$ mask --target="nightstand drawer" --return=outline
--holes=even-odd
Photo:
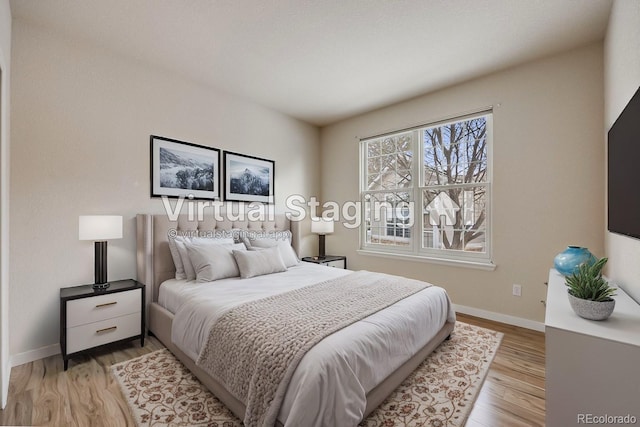
[[[323,265],[336,268],[344,269],[345,267],[345,261],[343,260],[335,260],[337,261],[332,261],[323,263]]]
[[[67,328],[67,346],[66,350],[68,354],[76,352],[141,334],[141,314],[139,311],[139,299],[138,302],[138,312],[136,313],[70,328]]]
[[[86,298],[71,300],[67,302],[67,328],[70,328],[120,316],[136,313],[141,311],[141,289],[135,289],[129,291],[113,293]]]

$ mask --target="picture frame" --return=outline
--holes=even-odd
[[[223,160],[225,172],[224,185],[224,198],[226,201],[274,203],[274,193],[275,161],[232,152],[225,151]]]
[[[196,199],[216,200],[220,198],[220,149],[200,145],[159,136],[151,135],[150,140],[151,162],[151,197],[166,197],[177,198],[182,197]]]

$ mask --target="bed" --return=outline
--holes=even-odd
[[[276,425],[303,425],[307,426],[356,425],[383,401],[453,330],[455,317],[446,293],[440,288],[432,286],[333,333],[314,346],[302,359],[294,372],[277,416]],[[195,285],[184,280],[176,280],[174,263],[169,249],[168,236],[173,233],[231,230],[239,229],[262,232],[291,231],[291,246],[298,252],[301,240],[300,223],[290,221],[283,215],[276,215],[272,221],[237,221],[209,216],[200,221],[181,216],[171,222],[166,215],[137,215],[137,258],[138,280],[147,286],[148,328],[176,357],[240,419],[244,419],[247,406],[196,362],[206,330],[218,309],[221,313],[230,306],[318,282],[349,275],[350,271],[303,263],[291,267],[284,272],[244,279],[235,277],[215,281],[213,286]],[[344,363],[337,367],[329,366],[327,359],[335,359],[338,352]],[[382,335],[371,338],[371,330],[382,331]],[[390,321],[399,325],[397,330],[387,327]]]

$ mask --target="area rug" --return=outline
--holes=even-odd
[[[466,324],[458,321],[450,340],[444,342],[373,412],[360,425],[365,427],[422,426],[434,427],[463,426],[470,412],[503,336],[502,333]],[[186,426],[234,427],[244,425],[216,398],[168,350],[164,349],[111,366],[112,373],[120,386],[138,425],[142,427]]]

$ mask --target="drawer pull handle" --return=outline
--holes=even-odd
[[[112,327],[101,329],[96,331],[96,334],[98,334],[114,330],[118,329],[117,328],[117,326],[112,326]]]
[[[100,308],[117,304],[117,301],[115,301],[113,302],[105,303],[96,305],[96,308]]]

